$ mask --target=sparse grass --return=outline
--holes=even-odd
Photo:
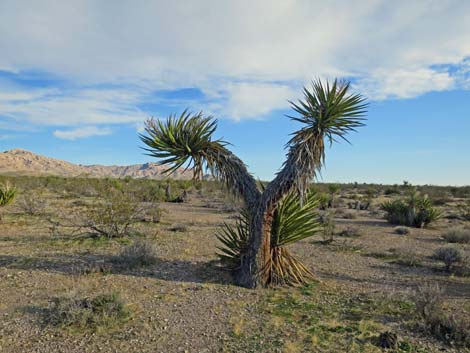
[[[463,251],[453,246],[447,246],[445,247],[441,247],[436,249],[433,254],[433,259],[443,262],[445,266],[445,271],[449,272],[453,267],[464,259]]]
[[[402,250],[398,252],[397,251],[398,258],[391,261],[394,263],[404,266],[413,267],[417,267],[422,266],[422,260],[418,255],[411,251],[407,250]]]
[[[362,235],[361,231],[359,227],[349,226],[335,234],[340,237],[359,237]]]
[[[177,224],[173,224],[169,229],[170,231],[175,232],[187,232],[188,230],[188,226],[184,224],[180,223],[175,223]]]
[[[130,269],[152,265],[157,262],[157,254],[155,246],[152,242],[143,240],[136,240],[131,244],[125,247],[121,252],[119,256],[113,258],[113,262],[118,265]]]
[[[275,346],[283,332],[290,332],[289,337],[282,346],[285,352],[286,347],[295,351],[304,352],[381,352],[379,345],[379,336],[387,327],[385,322],[399,320],[410,311],[411,303],[404,298],[376,297],[362,295],[347,299],[339,288],[333,288],[320,284],[312,284],[293,290],[271,291],[261,309],[273,318],[267,324],[265,336],[272,345],[272,351],[275,351]],[[426,352],[405,339],[401,339],[395,352]],[[239,345],[247,351],[252,351],[247,346]],[[249,341],[249,336],[242,339]],[[275,324],[279,328],[270,327]]]
[[[459,243],[463,244],[466,243],[470,243],[470,229],[468,229],[461,227],[453,227],[455,228],[451,228],[445,232],[442,236],[442,238],[446,241],[450,243]]]
[[[409,228],[405,226],[398,226],[394,228],[394,232],[397,234],[402,235],[407,235],[411,233],[410,228]]]
[[[44,314],[44,323],[51,326],[68,329],[75,332],[92,331],[94,332],[106,329],[110,329],[123,324],[129,319],[130,314],[123,301],[120,297],[118,293],[100,295],[92,298],[78,298],[74,296],[53,298]]]
[[[454,316],[447,314],[444,310],[444,300],[442,290],[436,285],[425,284],[419,287],[412,298],[415,305],[417,315],[427,333],[451,345],[460,346],[470,348],[470,321],[465,321]]]

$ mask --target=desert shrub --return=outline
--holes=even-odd
[[[319,216],[319,221],[322,227],[322,230],[321,234],[323,241],[323,243],[328,244],[334,241],[334,237],[336,225],[335,223],[333,214],[330,212],[326,212]]]
[[[79,331],[86,330],[96,331],[101,328],[110,328],[122,324],[127,321],[130,315],[118,293],[111,293],[97,296],[93,298],[76,298],[75,296],[65,297],[60,297],[52,299],[45,313],[44,322],[48,325],[65,328],[79,330]]]
[[[410,234],[410,229],[408,227],[404,226],[398,226],[394,228],[394,232],[397,234],[403,235],[407,235]]]
[[[433,258],[444,263],[446,271],[450,271],[453,266],[463,260],[463,253],[460,249],[450,246],[445,246],[447,247],[442,247],[435,250],[433,254]]]
[[[135,241],[131,244],[125,247],[118,256],[113,259],[113,262],[123,267],[128,268],[132,268],[148,266],[155,264],[157,261],[157,254],[155,246],[152,242],[141,240]]]
[[[358,237],[362,235],[361,231],[359,227],[354,227],[350,226],[346,228],[337,233],[336,235],[342,237]]]
[[[145,207],[141,204],[136,202],[131,196],[124,193],[113,193],[104,200],[99,200],[86,207],[85,210],[79,212],[77,219],[73,220],[74,224],[78,227],[90,231],[99,236],[104,236],[110,238],[120,237],[132,234],[131,226],[143,218]]]
[[[44,214],[47,207],[47,200],[46,200],[39,196],[30,194],[23,194],[17,199],[16,206],[25,214],[32,216],[36,216]]]
[[[356,219],[358,217],[356,212],[351,211],[347,211],[342,214],[342,218],[347,219]]]
[[[440,218],[440,212],[432,206],[431,200],[426,196],[420,196],[417,192],[413,192],[408,198],[384,202],[381,207],[386,213],[386,218],[390,223],[394,224],[410,226],[421,228]]]
[[[444,312],[443,306],[444,302],[442,290],[436,285],[427,284],[419,287],[411,298],[415,305],[415,311],[421,323],[429,334],[447,343],[466,347],[470,347],[470,324],[454,316],[450,316]]]
[[[395,188],[389,188],[391,187],[384,189],[384,195],[391,196],[389,195],[393,195],[400,194],[400,190],[399,189],[394,187]]]
[[[319,209],[322,210],[326,210],[331,207],[332,198],[330,194],[324,193],[319,193],[318,195]]]
[[[169,229],[170,231],[175,232],[187,232],[188,230],[188,229],[187,225],[180,223],[175,223],[177,224],[173,224]]]
[[[453,227],[455,228],[451,228],[445,232],[442,236],[442,238],[446,241],[450,243],[470,243],[470,229],[468,229],[461,227]]]
[[[465,220],[470,221],[470,200],[468,200],[463,204],[459,205],[459,209],[461,217]]]
[[[415,253],[411,251],[407,250],[401,250],[397,252],[397,254],[398,258],[392,261],[395,263],[401,265],[410,267],[414,267],[421,266],[422,264],[421,258]]]

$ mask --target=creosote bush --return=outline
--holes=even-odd
[[[36,216],[43,215],[47,206],[47,201],[43,198],[36,195],[28,194],[22,194],[17,201],[16,204],[21,211],[26,214],[30,216]]]
[[[470,243],[470,229],[468,229],[461,227],[453,227],[455,228],[451,228],[445,232],[442,236],[442,238],[446,241],[450,243],[459,243],[463,244],[466,243]]]
[[[427,284],[418,288],[412,297],[412,301],[414,302],[417,315],[426,332],[442,341],[451,345],[470,348],[470,322],[449,314],[444,311],[444,302],[443,293],[439,286]]]
[[[144,208],[140,203],[136,202],[132,196],[125,193],[114,192],[103,201],[95,201],[91,206],[87,207],[85,211],[79,215],[78,226],[91,231],[99,236],[103,236],[109,238],[113,238],[125,236],[131,234],[131,226],[143,218]]]
[[[461,214],[462,219],[467,220],[465,221],[470,221],[470,200],[467,200],[466,202],[460,205],[459,206],[460,216]]]
[[[450,246],[445,246],[447,247],[442,247],[435,250],[433,254],[433,258],[444,263],[446,271],[450,271],[455,264],[460,263],[463,259],[463,253],[460,249]]]
[[[441,214],[437,209],[432,206],[432,202],[426,195],[422,196],[414,189],[407,198],[384,202],[381,207],[386,213],[386,218],[390,223],[395,224],[422,228],[434,221],[440,218]]]
[[[45,313],[44,323],[48,325],[79,331],[96,331],[105,328],[111,328],[123,324],[130,318],[130,312],[126,309],[125,304],[118,293],[100,295],[92,298],[78,298],[74,295],[67,297],[60,297],[52,299]]]
[[[129,269],[153,265],[157,262],[157,253],[155,245],[152,242],[143,240],[136,240],[131,244],[127,246],[121,251],[120,255],[114,258],[113,262],[125,268]]]

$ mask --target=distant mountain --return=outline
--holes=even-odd
[[[168,177],[166,174],[161,174],[166,168],[154,163],[137,164],[126,166],[83,165],[79,165],[64,161],[43,156],[21,149],[14,149],[0,153],[0,174],[54,175],[58,176],[69,177],[85,176],[94,177],[108,177],[121,178],[125,177],[155,179],[162,179]],[[191,171],[178,170],[169,176],[175,179],[188,179],[192,177]]]

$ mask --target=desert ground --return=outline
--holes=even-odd
[[[384,200],[400,197],[402,186],[395,186],[396,193],[386,193],[386,186],[342,185],[337,193],[335,206],[325,211],[333,215],[334,228],[333,235],[318,234],[291,247],[292,252],[310,268],[315,278],[306,286],[258,289],[246,289],[235,285],[230,272],[220,262],[217,255],[218,239],[214,236],[223,222],[234,223],[239,212],[240,201],[224,192],[216,183],[209,182],[193,185],[189,182],[174,183],[172,193],[178,195],[185,190],[188,196],[185,202],[168,202],[161,199],[165,181],[108,180],[104,182],[48,177],[4,177],[20,189],[15,202],[0,210],[0,351],[7,353],[62,352],[383,352],[379,340],[380,333],[393,332],[398,338],[397,347],[386,351],[407,352],[470,352],[465,344],[433,335],[416,315],[416,291],[423,286],[440,288],[445,314],[468,326],[470,318],[470,277],[468,269],[469,243],[455,244],[467,257],[448,271],[432,256],[436,249],[448,245],[442,237],[452,227],[469,227],[470,222],[461,218],[457,206],[470,197],[468,190],[441,188],[422,188],[422,192],[431,193],[442,214],[441,218],[424,229],[409,228],[409,234],[397,234],[396,226],[388,223],[379,207]],[[108,186],[125,192],[131,189],[134,196],[132,207],[142,206],[145,215],[131,223],[128,234],[111,238],[97,235],[88,228],[77,225],[88,206],[106,197]],[[120,297],[125,315],[107,318],[91,327],[57,320],[53,311],[59,298],[91,298],[112,293]],[[135,267],[123,254],[122,250],[135,242],[144,242],[155,250],[155,260]],[[349,209],[348,204],[368,192],[371,205],[365,210]]]

